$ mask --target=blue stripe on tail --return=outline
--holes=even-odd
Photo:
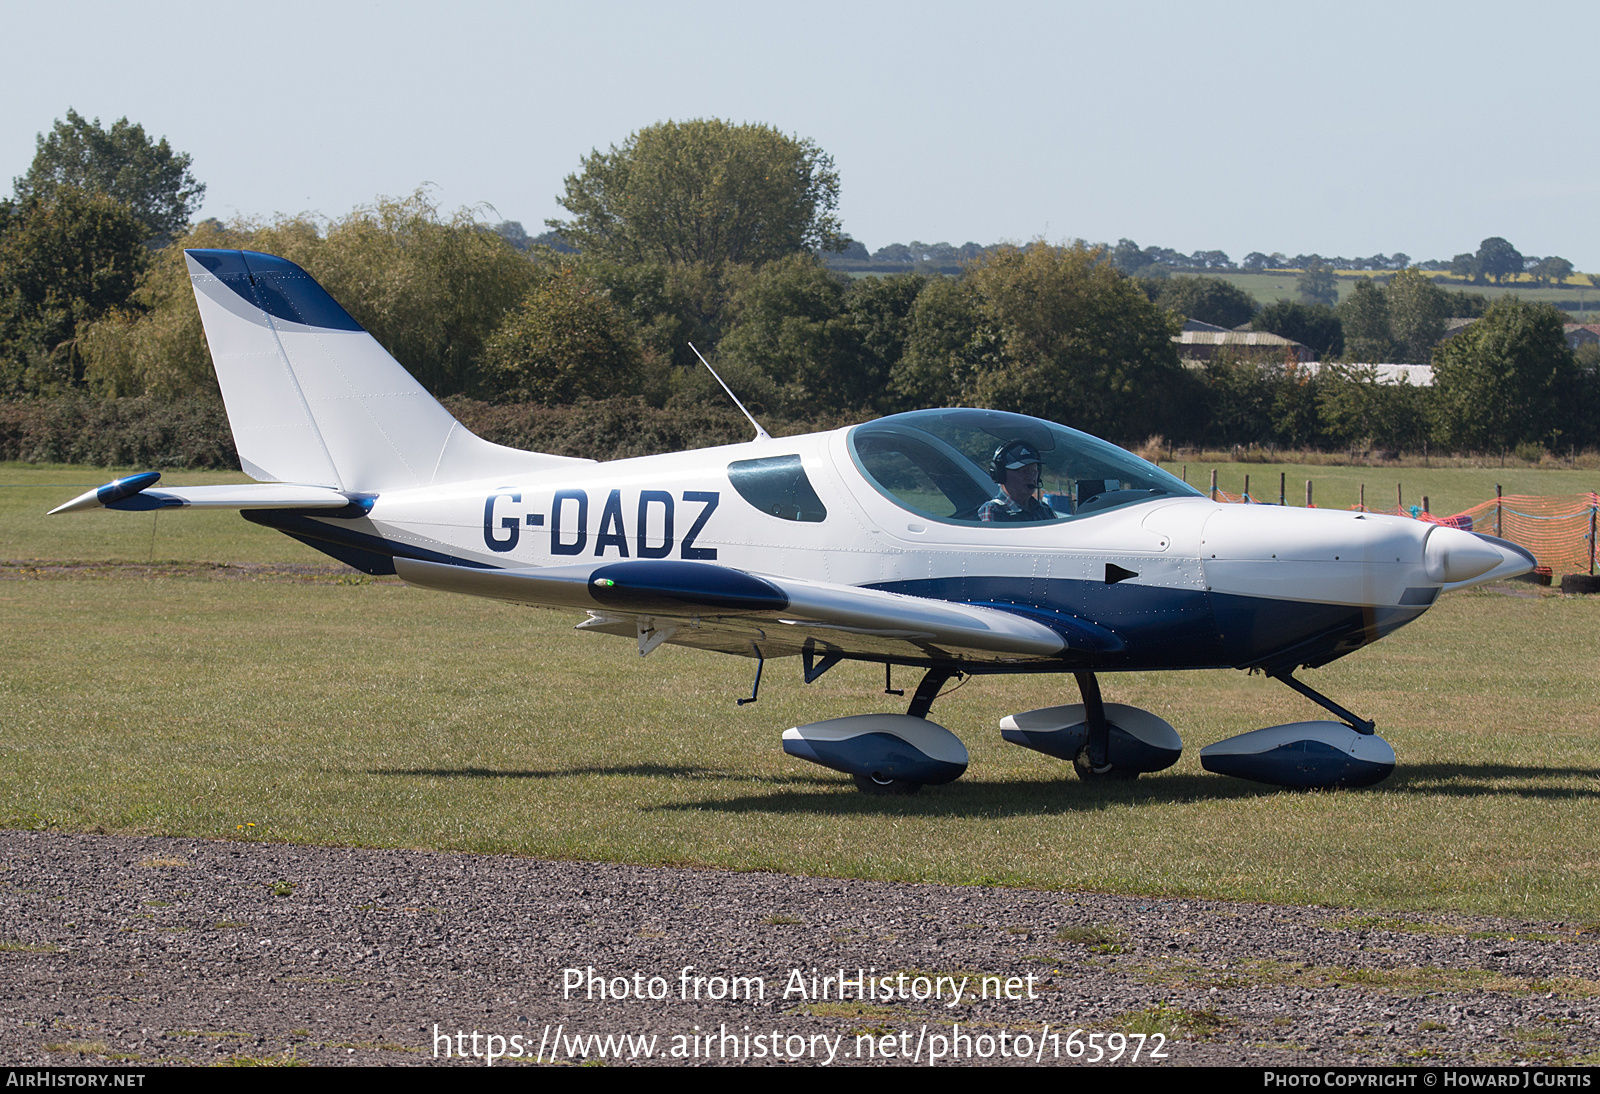
[[[312,277],[296,264],[280,257],[252,251],[197,249],[186,252],[214,276],[249,303],[275,317],[308,326],[337,330],[359,331],[363,329]]]

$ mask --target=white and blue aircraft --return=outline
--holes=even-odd
[[[165,488],[154,471],[113,481],[53,510],[232,508],[369,574],[394,574],[419,587],[588,613],[577,629],[635,638],[642,656],[666,642],[755,658],[754,703],[765,659],[798,656],[808,684],[844,659],[884,664],[923,672],[906,714],[865,714],[788,728],[782,745],[791,755],[850,774],[866,793],[905,793],[960,777],[969,761],[961,740],[926,717],[942,686],[961,674],[1072,673],[1083,702],[1010,715],[999,723],[1005,739],[1071,762],[1083,779],[1129,778],[1175,764],[1183,744],[1171,725],[1146,710],[1102,701],[1097,674],[1128,670],[1233,668],[1266,672],[1337,717],[1258,729],[1205,747],[1201,765],[1214,772],[1294,787],[1368,786],[1391,773],[1396,757],[1372,726],[1294,677],[1357,650],[1423,614],[1441,592],[1529,571],[1535,559],[1518,545],[1467,531],[1377,514],[1215,503],[1177,478],[1111,444],[1045,420],[981,409],[935,409],[891,416],[833,432],[774,439],[759,428],[751,443],[602,463],[500,447],[467,431],[304,271],[285,259],[244,250],[189,250],[188,267],[242,466],[257,484]]]

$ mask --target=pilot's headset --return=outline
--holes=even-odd
[[[1013,439],[999,446],[994,453],[991,465],[991,477],[996,484],[1004,485],[1006,472],[1032,464],[1043,465],[1044,463],[1037,450],[1032,444],[1022,439]]]

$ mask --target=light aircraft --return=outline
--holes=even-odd
[[[369,574],[396,574],[413,586],[588,613],[577,629],[635,638],[642,656],[666,642],[754,658],[756,701],[765,659],[798,656],[808,684],[843,660],[879,663],[923,672],[906,713],[865,714],[788,728],[782,742],[788,754],[852,775],[866,793],[905,793],[960,777],[969,761],[960,738],[926,718],[942,686],[959,674],[1072,673],[1083,702],[1010,715],[999,723],[1005,739],[1068,761],[1083,779],[1129,778],[1175,764],[1183,745],[1176,730],[1152,712],[1101,700],[1100,672],[1228,668],[1264,671],[1337,717],[1258,729],[1205,747],[1201,764],[1210,771],[1296,788],[1370,785],[1391,773],[1396,756],[1372,725],[1295,678],[1298,668],[1324,666],[1421,616],[1441,592],[1529,571],[1535,559],[1518,545],[1459,529],[1368,513],[1215,503],[1176,477],[1107,442],[1037,418],[974,408],[903,413],[832,432],[773,439],[755,421],[756,440],[724,447],[605,462],[520,451],[487,442],[465,429],[303,270],[285,259],[243,250],[189,250],[187,264],[242,466],[257,484],[166,488],[153,471],[113,481],[53,510],[232,508]]]

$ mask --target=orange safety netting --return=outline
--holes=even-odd
[[[1491,499],[1456,514],[1441,517],[1414,506],[1386,510],[1367,508],[1367,512],[1388,512],[1436,524],[1466,529],[1507,539],[1533,552],[1541,567],[1548,567],[1553,574],[1596,572],[1595,531],[1600,512],[1600,493],[1550,496],[1508,495]],[[1272,504],[1246,495],[1233,495],[1219,488],[1214,493],[1215,500],[1239,503]]]

